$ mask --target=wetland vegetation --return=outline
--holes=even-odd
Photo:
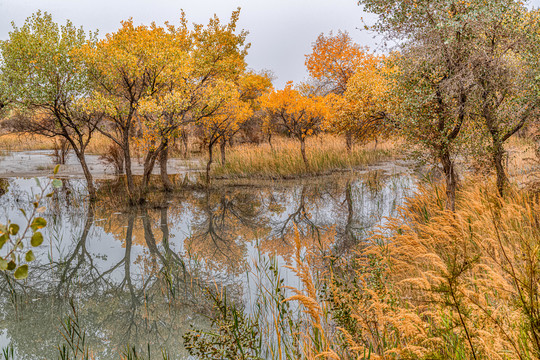
[[[104,38],[68,22],[59,26],[48,13],[37,12],[0,42],[0,345],[3,359],[291,359],[418,359],[540,359],[540,11],[515,0],[418,0],[414,1],[360,0],[360,5],[379,19],[368,27],[396,45],[378,54],[354,42],[346,31],[319,35],[305,61],[309,80],[276,89],[272,72],[247,68],[248,32],[238,28],[239,8],[226,23],[214,15],[206,24],[190,24],[183,12],[178,23],[139,25],[130,19]]]

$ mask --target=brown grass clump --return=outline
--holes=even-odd
[[[351,354],[372,352],[372,358],[485,359],[536,359],[540,357],[540,304],[538,299],[540,279],[540,204],[525,192],[515,192],[503,199],[495,196],[495,191],[488,185],[474,185],[471,181],[460,192],[456,213],[444,210],[443,189],[439,186],[422,187],[417,196],[409,200],[399,219],[393,219],[360,250],[353,264],[345,271],[334,273],[330,296],[336,321],[343,329]]]
[[[215,177],[230,175],[241,177],[254,176],[270,178],[284,178],[294,176],[321,174],[339,170],[349,170],[395,158],[395,145],[390,141],[377,144],[376,148],[374,143],[363,146],[357,145],[349,153],[346,148],[345,140],[340,137],[328,135],[317,136],[306,140],[306,151],[309,167],[305,165],[301,156],[299,143],[293,139],[283,138],[274,140],[271,147],[268,143],[257,145],[246,144],[233,147],[227,151],[227,161],[225,165],[219,164],[213,172]]]

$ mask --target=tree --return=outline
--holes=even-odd
[[[366,48],[363,48],[354,42],[347,32],[338,31],[337,35],[333,35],[331,31],[328,37],[321,33],[312,47],[312,53],[305,56],[306,58],[305,62],[309,75],[315,79],[322,81],[323,86],[330,92],[338,94],[343,94],[347,88],[347,83],[358,67],[372,62],[376,57],[368,53]]]
[[[162,124],[166,124],[165,130],[157,134],[163,145],[161,152],[160,164],[163,183],[167,182],[167,171],[166,162],[169,139],[182,132],[189,123],[209,123],[213,121],[204,121],[208,117],[213,117],[228,100],[231,94],[229,84],[238,82],[246,67],[245,58],[249,44],[245,43],[247,32],[243,31],[236,33],[236,25],[239,18],[240,8],[233,12],[229,23],[223,25],[217,15],[210,19],[207,25],[195,24],[192,31],[188,32],[184,15],[181,28],[175,29],[169,26],[169,30],[174,32],[182,47],[189,50],[189,60],[190,66],[184,76],[172,76],[169,83],[162,92],[155,94],[150,100],[156,104],[154,111],[146,112],[145,117],[151,114],[159,119]],[[177,99],[167,102],[167,98]]]
[[[240,100],[240,95],[235,85],[227,82],[216,83],[216,89],[209,90],[211,94],[207,99],[212,99],[220,105],[210,104],[210,107],[218,108],[212,114],[199,119],[197,123],[200,127],[202,131],[202,136],[208,149],[208,160],[206,168],[206,177],[208,183],[210,179],[210,171],[213,160],[213,149],[216,143],[221,141],[222,147],[221,151],[222,159],[222,165],[225,165],[225,146],[226,142],[239,131],[240,127],[253,113],[248,103]]]
[[[469,117],[470,92],[474,85],[471,72],[471,52],[470,41],[475,35],[474,23],[477,15],[469,3],[447,0],[427,1],[429,0],[411,1],[362,0],[365,10],[376,13],[379,17],[378,22],[372,28],[399,42],[400,54],[392,57],[390,66],[395,67],[391,74],[391,91],[388,99],[394,104],[392,121],[404,136],[412,143],[419,146],[434,160],[441,164],[446,183],[447,202],[446,207],[453,210],[455,206],[455,194],[458,180],[455,169],[454,160],[460,134],[464,123]],[[478,6],[485,2],[478,0]]]
[[[305,142],[307,137],[315,134],[319,131],[321,122],[327,115],[328,110],[323,98],[315,96],[307,96],[303,95],[297,90],[293,88],[292,82],[288,82],[284,89],[273,91],[261,97],[261,105],[267,114],[266,123],[276,122],[291,136],[295,137],[300,143],[301,155],[306,167],[309,168],[309,164],[307,158],[305,150]]]
[[[323,124],[323,128],[327,131],[339,134],[347,134],[359,142],[365,142],[371,140],[377,140],[378,136],[384,131],[388,129],[385,125],[384,120],[384,114],[388,111],[385,106],[388,88],[388,83],[386,75],[387,69],[378,64],[380,63],[374,62],[372,64],[363,66],[358,68],[353,76],[348,80],[346,89],[343,95],[329,94],[327,97],[332,114],[326,118]]]
[[[81,165],[86,179],[90,199],[94,200],[96,196],[92,175],[85,159],[85,152],[95,130],[101,119],[101,114],[87,109],[85,105],[85,100],[91,90],[85,64],[73,55],[73,51],[84,44],[92,50],[95,42],[95,34],[85,34],[82,28],[77,28],[68,20],[65,25],[59,26],[48,13],[37,12],[27,19],[21,29],[15,26],[8,39],[0,44],[2,55],[1,70],[4,84],[8,84],[9,97],[22,112],[29,112],[29,116],[22,117],[18,124],[18,130],[36,133],[51,137],[60,136],[69,142]]]
[[[528,12],[521,2],[511,1],[499,1],[487,4],[482,10],[483,15],[476,20],[475,29],[485,36],[478,36],[474,44],[473,64],[475,85],[475,118],[483,123],[487,131],[491,144],[488,149],[496,173],[498,193],[503,196],[508,181],[504,166],[505,142],[525,125],[530,120],[537,117],[540,103],[538,96],[538,53],[530,54],[531,47],[536,41],[533,35],[538,28],[538,18],[528,16]]]
[[[135,203],[137,196],[131,166],[131,139],[135,134],[139,119],[137,111],[140,104],[162,91],[169,85],[171,76],[182,76],[189,73],[188,53],[183,46],[175,46],[175,37],[174,28],[165,29],[154,24],[150,26],[134,26],[132,19],[122,22],[121,28],[115,33],[107,34],[106,38],[98,42],[95,47],[83,46],[79,52],[80,58],[88,64],[95,91],[93,95],[92,106],[104,112],[106,121],[101,124],[99,131],[116,143],[123,150],[126,176],[126,186],[130,202]],[[148,180],[158,155],[165,145],[161,142],[148,147],[144,161],[143,179],[139,194],[139,201],[144,201]],[[179,99],[173,96],[172,102],[174,106],[184,107],[182,92]]]
[[[354,42],[347,32],[338,31],[337,35],[333,35],[331,31],[328,37],[321,33],[312,47],[312,53],[307,55],[305,63],[310,76],[320,82],[319,86],[323,93],[331,93],[339,95],[343,95],[346,91],[348,87],[348,83],[351,78],[359,69],[364,68],[372,69],[379,61],[379,57],[373,54],[369,53],[367,48],[362,47]],[[335,121],[328,129],[336,130],[336,133],[345,135],[346,139],[347,149],[351,150],[354,130],[351,127],[351,121],[343,122],[344,118]]]

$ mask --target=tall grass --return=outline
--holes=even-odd
[[[292,139],[284,138],[276,139],[271,146],[267,143],[256,145],[239,145],[227,150],[226,163],[218,165],[213,171],[213,176],[226,176],[251,177],[255,176],[269,178],[283,178],[297,176],[329,173],[338,170],[348,170],[390,159],[395,156],[394,147],[390,142],[378,144],[376,150],[373,143],[363,146],[357,145],[348,153],[344,140],[338,137],[328,135],[324,135],[308,139],[306,146],[307,157],[309,166],[305,165],[301,156],[299,143]]]
[[[0,135],[0,150],[11,151],[21,151],[44,150],[54,150],[57,143],[57,138],[53,138],[41,135],[22,133],[18,134],[9,133]],[[94,134],[90,143],[87,149],[87,153],[92,154],[102,154],[106,153],[108,147],[111,142],[108,138],[101,134]]]

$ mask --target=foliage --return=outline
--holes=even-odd
[[[195,356],[199,359],[229,359],[256,360],[261,359],[260,353],[261,349],[261,339],[259,336],[259,327],[256,318],[252,319],[244,314],[243,310],[238,308],[233,304],[228,303],[226,291],[215,293],[208,289],[208,295],[212,302],[215,308],[215,315],[212,319],[212,325],[213,329],[216,333],[199,330],[191,330],[184,335],[184,345],[191,355]]]
[[[359,67],[365,67],[371,65],[376,57],[368,53],[367,49],[360,46],[353,41],[348,33],[340,31],[334,36],[332,32],[327,36],[320,34],[312,47],[312,53],[306,56],[305,64],[310,76],[322,82],[323,87],[336,94],[343,94],[347,89],[349,80]]]
[[[36,259],[31,247],[39,247],[43,242],[43,235],[41,231],[48,223],[43,217],[37,215],[45,211],[45,207],[40,205],[45,197],[52,197],[55,192],[50,192],[50,187],[57,188],[62,187],[62,182],[58,179],[53,179],[49,183],[42,185],[36,177],[37,184],[40,188],[41,192],[35,195],[35,200],[32,204],[32,211],[28,213],[22,208],[20,210],[26,220],[26,225],[22,229],[18,224],[9,222],[5,224],[0,224],[0,250],[4,248],[4,252],[0,257],[0,271],[8,273],[12,273],[16,280],[22,280],[28,277],[29,264]],[[57,174],[60,165],[57,165],[54,170],[54,174]]]
[[[319,97],[303,95],[299,90],[293,88],[292,82],[288,82],[284,89],[280,90],[275,90],[262,96],[260,100],[261,106],[267,114],[266,123],[274,123],[274,125],[266,125],[266,128],[278,127],[282,128],[285,132],[299,140],[301,144],[301,153],[306,167],[309,167],[305,152],[305,141],[307,137],[317,134],[320,130],[320,123],[328,113],[328,109],[323,99]]]
[[[92,47],[95,42],[96,34],[86,34],[82,28],[77,28],[69,21],[61,26],[54,22],[50,14],[38,12],[27,19],[22,27],[18,28],[13,24],[13,31],[9,33],[9,39],[0,43],[0,48],[2,59],[0,69],[3,80],[8,86],[8,96],[20,115],[16,121],[12,123],[16,130],[35,133],[51,137],[56,136],[62,137],[74,151],[83,169],[87,182],[90,199],[95,198],[95,190],[91,173],[86,163],[85,152],[95,129],[101,118],[100,114],[88,110],[83,104],[91,89],[85,65],[78,57],[74,56],[74,51],[84,45]]]
[[[347,87],[343,95],[328,94],[327,100],[330,104],[331,115],[326,117],[323,123],[323,129],[330,133],[350,135],[358,141],[363,143],[375,139],[389,131],[389,127],[385,125],[386,102],[388,89],[387,68],[381,68],[382,60],[372,55],[370,63],[366,60],[363,66],[358,67],[347,83]]]

